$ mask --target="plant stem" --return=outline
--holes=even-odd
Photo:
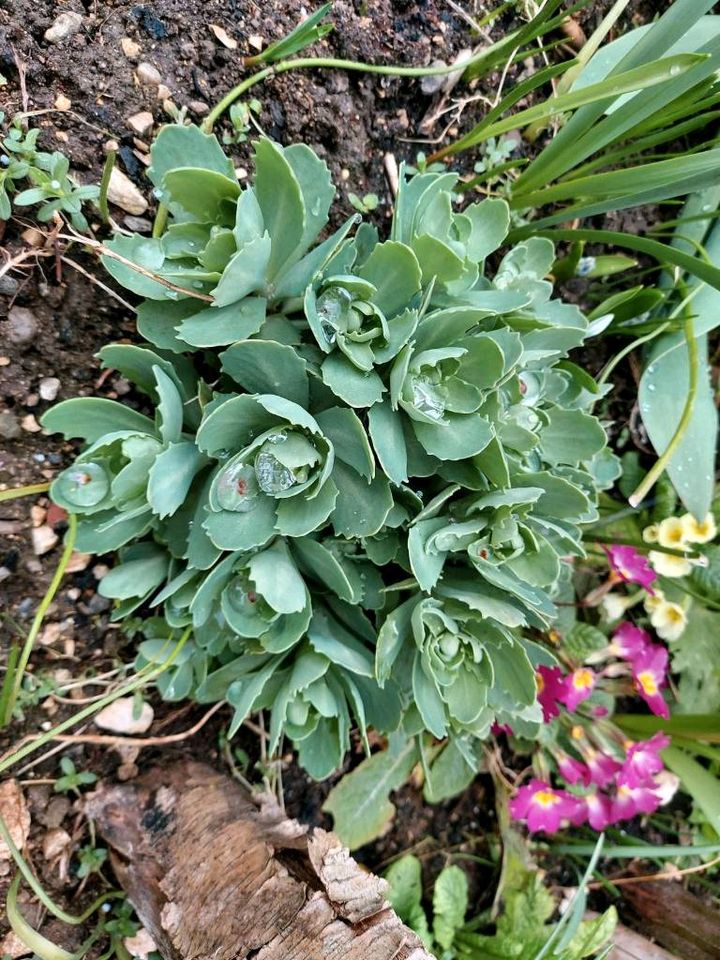
[[[0,502],[31,495],[47,492],[50,486],[50,483],[41,483],[37,484],[31,485],[9,489],[11,490],[0,491]]]
[[[685,320],[684,331],[688,351],[689,373],[689,381],[687,397],[679,423],[668,445],[634,492],[628,499],[629,504],[634,507],[639,505],[649,492],[665,470],[681,442],[689,426],[692,417],[698,384],[698,350],[694,332],[693,315],[688,315]]]
[[[668,320],[657,327],[649,333],[632,341],[627,345],[614,357],[609,361],[597,379],[598,386],[602,386],[606,382],[609,376],[621,361],[638,347],[654,339],[666,330],[670,326],[670,321]]]
[[[5,703],[5,709],[1,720],[3,726],[7,726],[12,720],[13,712],[22,683],[25,670],[32,652],[35,640],[40,630],[46,613],[59,587],[73,551],[77,529],[77,520],[74,514],[69,514],[69,527],[64,550],[50,585],[39,606],[32,624],[25,641],[14,675],[12,687]]]
[[[389,76],[421,77],[430,76],[441,76],[456,73],[460,70],[464,71],[487,56],[487,49],[482,52],[461,62],[441,67],[408,67],[393,65],[377,65],[342,59],[317,57],[299,58],[283,61],[263,69],[244,80],[231,90],[210,112],[203,122],[201,128],[206,133],[210,133],[219,118],[231,104],[254,85],[273,75],[297,69],[312,69],[316,68],[337,69]]]
[[[657,543],[647,543],[644,541],[627,538],[603,537],[588,531],[583,540],[590,543],[606,544],[624,546],[629,546],[646,551],[652,551],[659,552],[687,559],[694,559],[704,556],[703,554],[664,547]]]
[[[108,193],[111,175],[115,164],[117,154],[115,150],[109,150],[107,154],[102,174],[100,185],[100,191],[98,199],[98,207],[104,223],[108,224],[110,220],[110,216],[108,206]]]

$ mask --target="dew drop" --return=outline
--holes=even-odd
[[[283,464],[269,451],[261,450],[255,458],[255,474],[258,485],[263,492],[270,494],[275,494],[291,488],[296,482],[296,478],[291,470]]]
[[[55,179],[51,181],[50,186],[53,190],[59,190],[61,186],[60,182]]]
[[[654,384],[650,383],[651,384],[648,384],[647,388],[649,392],[654,392],[656,388]]]
[[[225,468],[220,474],[217,480],[216,492],[217,502],[222,509],[234,512],[247,512],[253,508],[253,502],[258,493],[258,485],[253,467],[248,464],[239,462]]]

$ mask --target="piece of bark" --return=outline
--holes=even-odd
[[[630,903],[638,918],[638,928],[684,960],[720,960],[720,910],[715,906],[706,902],[685,889],[676,881],[639,883],[626,886],[623,892],[624,899]]]
[[[335,835],[320,829],[310,830],[284,817],[276,805],[266,802],[260,809],[237,782],[202,764],[182,763],[165,770],[157,768],[130,784],[104,786],[88,798],[86,807],[111,849],[111,858],[117,877],[165,960],[433,960],[414,933],[404,926],[385,900],[386,882],[361,870]]]

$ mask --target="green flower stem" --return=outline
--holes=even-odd
[[[0,502],[7,501],[12,499],[48,492],[50,485],[48,482],[20,487],[14,488],[8,490],[0,491]]]
[[[107,154],[102,174],[100,185],[100,191],[98,199],[98,206],[103,222],[108,225],[110,217],[108,206],[108,193],[111,176],[115,163],[117,154],[115,150],[109,150]]]
[[[19,872],[13,880],[8,890],[6,901],[6,912],[8,922],[12,930],[19,940],[41,960],[74,960],[74,955],[55,944],[30,926],[18,909],[17,904],[17,896],[20,880]]]
[[[63,552],[50,585],[39,606],[32,624],[25,641],[14,675],[13,684],[6,702],[1,726],[6,726],[11,722],[15,705],[22,683],[24,673],[36,639],[42,625],[46,613],[59,587],[72,554],[75,542],[77,529],[77,520],[74,514],[69,514],[69,527]]]
[[[684,332],[687,345],[689,365],[689,381],[688,392],[684,408],[678,425],[666,449],[658,459],[628,500],[629,504],[634,507],[638,506],[644,499],[665,470],[682,440],[690,424],[697,392],[698,382],[698,352],[692,315],[688,315],[685,320]]]
[[[37,880],[14,842],[2,815],[0,815],[0,835],[7,846],[18,867],[19,874],[15,879],[15,891],[19,884],[20,874],[46,909],[58,919],[69,925],[82,925],[107,899],[125,896],[121,891],[112,891],[105,893],[99,897],[80,915],[68,914],[54,903]]]
[[[441,67],[406,67],[394,65],[377,65],[342,59],[330,58],[298,58],[280,62],[275,65],[269,66],[247,78],[231,90],[210,112],[204,121],[201,128],[205,133],[210,133],[218,119],[232,103],[253,86],[270,76],[297,69],[312,69],[316,68],[337,69],[389,76],[422,77],[429,76],[441,76],[456,73],[460,70],[464,71],[487,56],[487,49],[463,62]]]
[[[665,331],[671,325],[669,320],[661,324],[649,333],[632,341],[619,351],[607,364],[597,379],[598,386],[602,386],[616,367],[627,355],[631,353],[638,347],[654,339]]]
[[[121,697],[133,693],[159,677],[163,672],[171,666],[185,645],[192,632],[191,626],[182,635],[173,648],[167,660],[155,667],[147,667],[140,670],[131,681],[119,687],[111,693],[99,700],[85,707],[59,724],[0,760],[0,775],[4,772],[60,735],[82,721],[91,717],[102,709]]]
[[[161,201],[158,206],[152,229],[152,237],[155,238],[161,237],[164,232],[168,216],[168,205]]]

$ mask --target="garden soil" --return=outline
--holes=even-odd
[[[158,0],[152,3],[31,0],[0,0],[0,109],[10,116],[22,109],[30,111],[30,124],[40,127],[43,149],[64,151],[81,182],[99,182],[108,140],[119,144],[119,167],[151,203],[147,211],[133,213],[113,206],[110,213],[124,228],[149,230],[154,208],[145,170],[151,133],[178,109],[197,122],[242,76],[241,57],[288,33],[305,9],[294,0]],[[37,421],[54,400],[92,394],[138,404],[125,381],[112,372],[102,373],[95,352],[108,341],[135,338],[133,316],[95,279],[106,282],[99,264],[78,248],[0,276],[0,490],[49,480],[70,459],[73,446],[42,432]],[[333,217],[339,222],[352,211],[349,195],[377,194],[380,203],[372,215],[381,232],[392,211],[386,157],[412,161],[419,149],[432,150],[418,130],[433,101],[419,81],[326,71],[289,73],[256,87],[258,127],[282,143],[305,142],[327,161],[339,190]],[[24,719],[0,734],[0,751],[70,715],[85,700],[103,691],[103,674],[133,659],[133,642],[110,621],[110,604],[95,591],[110,558],[76,557],[48,613],[30,668],[36,683],[21,701]],[[61,748],[79,767],[103,777],[132,776],[136,769],[189,757],[227,768],[218,735],[228,718],[220,711],[195,738],[144,750],[136,758],[90,743],[61,744],[41,751],[15,770],[24,788],[32,823],[27,851],[40,879],[52,894],[76,910],[103,888],[97,877],[79,887],[70,853],[90,841],[77,797],[52,792]],[[312,53],[379,63],[426,65],[437,59],[447,62],[476,41],[457,4],[437,0],[336,0],[332,14],[335,29]],[[481,776],[462,796],[437,807],[425,805],[417,785],[410,784],[395,795],[397,814],[390,833],[358,854],[367,867],[378,870],[403,851],[415,849],[430,867],[440,867],[449,852],[467,854],[476,908],[492,901],[491,873],[483,872],[495,831],[491,783]],[[25,634],[59,561],[63,522],[42,496],[0,503],[0,628],[3,664],[11,645]],[[287,813],[309,823],[330,826],[320,808],[333,782],[314,784],[287,757],[282,769]],[[163,736],[188,730],[202,715],[202,708],[155,702],[154,735]],[[456,96],[472,98],[462,111],[458,127],[465,130],[484,113],[498,76],[471,91],[456,89]],[[27,222],[0,223],[2,259],[16,254],[28,243]],[[87,931],[50,920],[43,927],[44,934],[73,951]],[[238,169],[252,170],[250,143],[229,146]],[[237,742],[252,764],[258,759],[257,737],[244,729]],[[634,22],[642,22],[667,4],[630,2]],[[579,17],[589,33],[609,4],[598,2]],[[56,43],[45,38],[58,33],[59,15],[76,14],[70,34]],[[0,903],[12,870],[0,859]],[[506,14],[487,35],[496,37],[513,22]],[[48,836],[58,841],[63,830],[70,840],[51,854]],[[432,134],[440,137],[454,113],[437,121]],[[471,15],[482,16],[488,5],[463,3]],[[61,694],[62,684],[83,678],[89,682]],[[357,744],[347,766],[355,765],[363,756]]]

